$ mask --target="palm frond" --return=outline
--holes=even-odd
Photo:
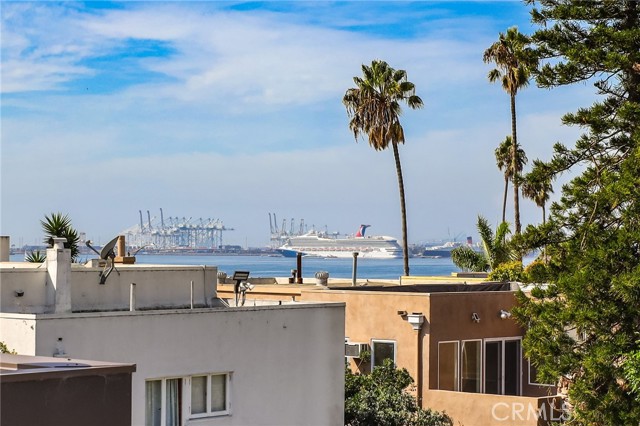
[[[45,219],[40,221],[41,223],[42,229],[46,236],[45,241],[49,246],[53,246],[53,238],[65,238],[66,240],[63,247],[70,249],[72,261],[78,260],[79,252],[78,244],[80,240],[78,232],[72,227],[71,220],[68,215],[64,215],[61,213],[53,213],[50,215],[45,215]]]
[[[43,263],[46,259],[46,254],[43,253],[38,250],[34,250],[36,251],[32,251],[25,254],[25,261],[31,263]]]

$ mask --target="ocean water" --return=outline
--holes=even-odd
[[[135,262],[143,264],[198,265],[217,266],[219,271],[223,271],[230,275],[237,270],[243,270],[250,271],[252,277],[286,277],[291,276],[291,270],[296,268],[296,259],[282,257],[229,255],[225,256],[203,255],[143,255],[138,254]],[[317,271],[328,271],[330,278],[352,278],[353,259],[321,258],[302,257],[302,277],[312,279]],[[358,258],[357,267],[357,279],[398,279],[403,273],[403,259],[364,259]],[[444,276],[460,270],[452,262],[450,258],[411,258],[409,263],[411,275],[432,276]],[[10,260],[19,261],[24,259],[23,255],[12,255]]]

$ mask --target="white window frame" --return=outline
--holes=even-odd
[[[372,372],[375,367],[375,362],[374,364],[375,356],[375,343],[389,343],[393,344],[393,362],[395,366],[396,364],[397,350],[397,343],[395,340],[381,339],[371,339],[371,370]]]
[[[196,374],[192,375],[187,378],[188,385],[188,389],[183,392],[184,401],[186,401],[188,417],[190,419],[196,419],[214,417],[228,415],[230,411],[229,397],[230,373],[207,373],[205,374]],[[206,409],[204,413],[191,414],[191,385],[193,377],[202,377],[206,377]],[[211,376],[225,376],[225,409],[220,411],[212,411],[211,402]]]
[[[532,369],[531,371],[532,365],[531,361],[528,357],[527,359],[528,365],[528,385],[543,386],[554,386],[553,384],[541,383],[532,381],[532,373],[531,375]]]
[[[460,392],[461,383],[461,367],[460,360],[461,348],[461,344],[459,340],[450,340],[446,341],[438,341],[437,371],[438,378],[437,379],[437,389],[440,390],[440,344],[455,343],[457,344],[456,357],[456,362],[455,375],[457,376],[455,382],[456,389],[452,391]]]
[[[510,341],[519,341],[519,351],[518,358],[520,374],[519,381],[519,392],[517,396],[522,396],[523,379],[522,344],[522,336],[514,336],[512,337],[488,338],[484,339],[483,348],[483,356],[482,373],[483,377],[482,384],[482,393],[486,393],[484,376],[485,378],[485,373],[486,365],[484,361],[484,357],[486,353],[486,342],[502,342],[501,349],[501,395],[505,395],[505,344],[503,343]]]
[[[185,391],[185,378],[178,376],[169,376],[167,377],[148,379],[145,380],[145,385],[146,387],[146,382],[159,381],[161,382],[160,392],[161,396],[161,401],[160,399],[161,406],[160,415],[161,423],[160,421],[161,426],[166,426],[166,412],[167,408],[166,399],[167,392],[166,391],[166,384],[167,380],[172,380],[177,379],[181,380],[181,397],[182,403],[180,407],[179,407],[181,415],[181,425],[184,425],[185,421],[185,416],[188,412],[185,409],[184,399]],[[147,396],[145,392],[145,400]],[[145,417],[145,425],[147,419]]]
[[[171,376],[145,379],[145,388],[147,382],[160,381],[161,385],[160,391],[161,395],[161,408],[160,412],[161,426],[166,426],[166,412],[167,408],[166,399],[166,380],[181,379],[181,407],[179,407],[181,415],[181,426],[188,424],[189,420],[195,420],[222,416],[231,415],[231,395],[232,372],[219,372],[217,373],[209,373],[193,374],[189,376]],[[205,413],[191,414],[191,379],[194,377],[201,377],[203,376],[207,377],[207,396],[206,400],[207,406],[207,410]],[[211,376],[217,376],[220,375],[225,375],[225,410],[221,411],[211,411]],[[145,404],[147,396],[145,392]],[[145,425],[147,420],[145,417]]]
[[[464,392],[462,389],[463,371],[463,367],[462,363],[463,361],[462,354],[464,343],[469,342],[480,342],[480,375],[479,379],[480,385],[478,392],[465,392],[468,393],[483,393],[484,387],[484,344],[483,339],[469,339],[460,341],[459,350],[460,354],[458,364],[459,362],[459,391]]]

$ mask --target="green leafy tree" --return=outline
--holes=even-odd
[[[523,239],[532,248],[547,247],[548,265],[546,269],[548,284],[532,290],[530,295],[519,294],[520,306],[513,314],[527,330],[523,342],[525,352],[537,366],[543,381],[553,382],[561,376],[568,385],[568,401],[572,408],[572,425],[636,425],[640,423],[640,398],[637,392],[638,377],[636,368],[640,342],[640,3],[634,0],[588,2],[573,0],[531,0],[533,22],[541,27],[532,36],[543,65],[536,76],[538,85],[547,88],[582,82],[593,84],[598,97],[595,103],[563,117],[564,124],[580,126],[585,131],[572,146],[555,144],[553,158],[546,165],[551,177],[571,169],[576,174],[562,189],[560,200],[552,204],[547,224],[527,228]]]
[[[402,224],[402,236],[404,267],[404,274],[409,276],[409,256],[404,185],[398,145],[405,142],[404,131],[399,118],[402,112],[400,104],[405,103],[409,108],[416,109],[423,107],[422,99],[415,94],[415,87],[413,83],[407,80],[407,74],[405,70],[396,70],[381,60],[373,60],[370,66],[362,65],[363,77],[353,77],[356,88],[349,88],[342,99],[350,118],[349,127],[357,141],[359,136],[366,136],[370,146],[377,151],[384,150],[391,146],[394,156],[400,197]]]
[[[64,244],[64,247],[71,250],[71,259],[75,262],[79,256],[79,249],[78,245],[80,240],[78,232],[72,227],[71,220],[68,215],[64,215],[61,213],[53,213],[50,215],[45,215],[45,219],[41,221],[42,229],[46,236],[45,242],[47,242],[51,248],[53,245],[53,237],[67,238]]]
[[[632,392],[634,392],[640,399],[640,350],[632,352],[623,363],[624,375],[627,381]]]
[[[516,156],[515,169],[514,171],[512,156],[512,136],[507,136],[503,142],[496,148],[495,153],[496,163],[499,170],[503,172],[504,176],[504,189],[502,215],[502,222],[506,222],[506,207],[509,182],[519,178],[524,167],[528,160],[524,151],[520,146],[516,147]]]
[[[406,369],[397,369],[391,360],[385,360],[383,365],[375,368],[370,375],[353,374],[347,367],[345,371],[345,426],[452,426],[453,422],[450,417],[443,413],[436,412],[429,409],[421,409],[418,405],[414,396],[408,393],[405,389],[413,383],[413,381]]]
[[[451,252],[451,260],[455,265],[464,271],[479,272],[485,272],[489,270],[489,264],[484,253],[480,253],[468,246],[455,247]]]
[[[499,39],[484,51],[483,59],[485,63],[494,63],[497,67],[489,72],[488,78],[491,83],[500,81],[503,89],[510,95],[512,137],[511,154],[511,171],[517,171],[511,177],[514,184],[514,218],[516,235],[520,234],[521,228],[519,201],[519,182],[517,178],[518,163],[517,150],[518,146],[516,116],[516,96],[519,90],[527,86],[532,72],[537,67],[537,61],[529,46],[531,39],[518,31],[517,27],[511,27],[504,33],[499,33]]]

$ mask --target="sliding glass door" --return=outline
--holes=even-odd
[[[485,369],[484,392],[490,394],[520,395],[521,381],[521,347],[519,339],[506,339],[502,340],[491,340],[485,341]]]

